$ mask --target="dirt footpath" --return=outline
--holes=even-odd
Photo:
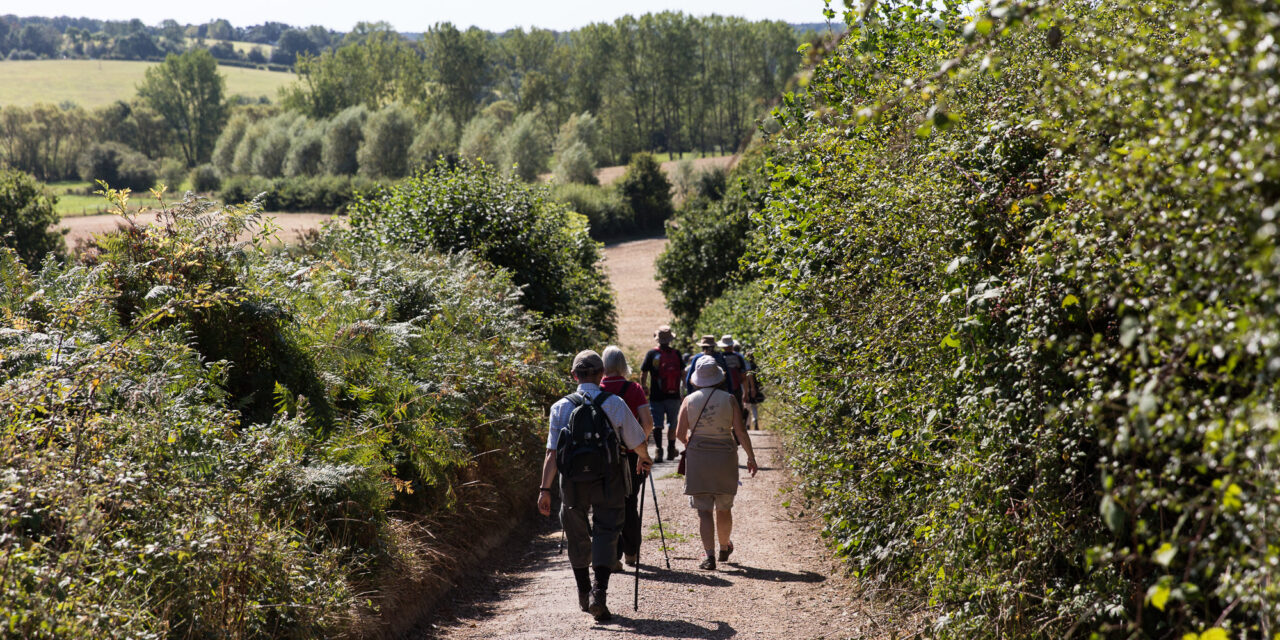
[[[646,540],[642,548],[639,611],[633,611],[634,574],[630,572],[612,578],[608,596],[614,620],[602,624],[578,609],[574,582],[566,556],[559,552],[561,535],[554,519],[544,519],[527,544],[519,540],[485,570],[454,590],[441,604],[436,620],[422,625],[410,638],[453,640],[492,639],[586,639],[626,637],[723,639],[734,638],[799,640],[890,637],[893,623],[883,609],[858,597],[821,544],[816,524],[783,507],[790,482],[774,435],[765,431],[750,433],[762,468],[754,479],[745,472],[745,453],[740,450],[741,486],[735,502],[734,555],[712,572],[697,568],[702,556],[696,516],[683,493],[683,479],[674,476],[675,462],[659,463],[654,472],[672,568],[665,567],[651,493],[646,499],[643,524]]]
[[[671,315],[665,306],[665,301],[655,278],[654,258],[665,248],[666,238],[650,238],[607,245],[604,251],[606,271],[615,291],[617,300],[619,345],[633,358],[632,367],[638,370],[640,364],[638,357],[654,346],[653,334],[657,326],[671,321]]]
[[[126,224],[122,217],[112,214],[97,215],[62,218],[57,228],[69,230],[65,238],[67,248],[74,248],[79,241],[86,241],[94,235],[116,230],[119,226]],[[318,229],[320,224],[335,217],[330,214],[306,213],[268,213],[263,216],[272,220],[279,227],[278,236],[283,243],[294,243],[301,235],[312,229]],[[141,223],[150,223],[155,221],[155,213],[141,213],[135,219]]]

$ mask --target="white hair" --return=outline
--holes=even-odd
[[[617,345],[609,345],[603,352],[602,357],[604,365],[604,371],[606,375],[619,376],[627,376],[632,372],[625,354]]]

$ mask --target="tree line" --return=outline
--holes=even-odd
[[[321,26],[297,27],[282,23],[272,22],[246,27],[235,27],[223,18],[202,24],[181,24],[169,18],[154,26],[137,19],[117,21],[64,17],[24,17],[0,15],[0,59],[29,60],[58,58],[151,60],[197,48],[206,48],[216,58],[225,63],[239,61],[260,65],[270,64],[282,69],[293,65],[300,53],[314,54],[342,43],[342,34]],[[258,45],[239,50],[232,45],[232,41]]]
[[[301,56],[296,68],[300,82],[283,94],[284,107],[315,117],[330,117],[357,104],[376,110],[396,101],[420,112],[426,120],[439,113],[459,132],[486,127],[484,108],[495,102],[510,102],[516,114],[535,113],[549,134],[575,114],[590,112],[599,118],[604,159],[615,165],[640,150],[673,152],[706,151],[735,152],[750,138],[765,107],[786,88],[801,59],[796,50],[801,37],[786,23],[717,16],[696,17],[677,12],[663,12],[599,23],[566,33],[518,29],[496,36],[474,28],[465,31],[447,23],[435,25],[414,42],[388,30],[374,30],[362,39],[316,56]]]

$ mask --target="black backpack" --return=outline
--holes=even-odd
[[[567,426],[561,428],[558,438],[556,458],[558,469],[566,480],[574,482],[601,480],[607,482],[617,471],[621,462],[619,438],[603,408],[603,404],[612,394],[602,391],[591,401],[579,392],[565,397],[574,405]]]

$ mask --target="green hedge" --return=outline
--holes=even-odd
[[[764,272],[767,361],[773,389],[785,397],[793,456],[826,520],[831,542],[861,576],[910,584],[930,608],[928,631],[946,637],[1271,637],[1280,625],[1280,581],[1276,573],[1280,480],[1280,265],[1275,248],[1280,181],[1280,117],[1274,3],[1056,1],[1039,4],[1006,3],[975,17],[881,2],[870,15],[848,15],[851,30],[834,55],[815,70],[807,96],[786,99],[771,154],[769,205],[758,213],[750,261]]]
[[[569,210],[587,217],[591,237],[601,240],[636,234],[639,228],[631,209],[616,189],[610,187],[586,184],[564,183],[550,186],[550,198],[565,205]]]
[[[0,254],[0,311],[7,329],[0,337],[0,459],[5,460],[0,497],[0,609],[6,611],[2,636],[20,638],[123,637],[313,638],[343,636],[355,613],[379,598],[380,576],[430,575],[430,556],[405,551],[425,544],[405,537],[415,528],[453,526],[484,511],[509,515],[528,503],[514,488],[531,486],[545,428],[542,417],[556,379],[551,358],[507,277],[464,257],[386,250],[368,257],[331,235],[306,254],[267,253],[257,214],[246,210],[214,211],[209,201],[191,200],[163,213],[159,224],[107,235],[85,265],[50,263],[39,273],[26,272],[11,251]]]
[[[261,194],[261,205],[265,211],[344,213],[359,193],[368,194],[377,192],[381,186],[378,182],[358,176],[326,176],[267,179],[269,178],[238,176],[224,180],[218,194],[219,199],[228,204],[239,204],[250,202]]]

